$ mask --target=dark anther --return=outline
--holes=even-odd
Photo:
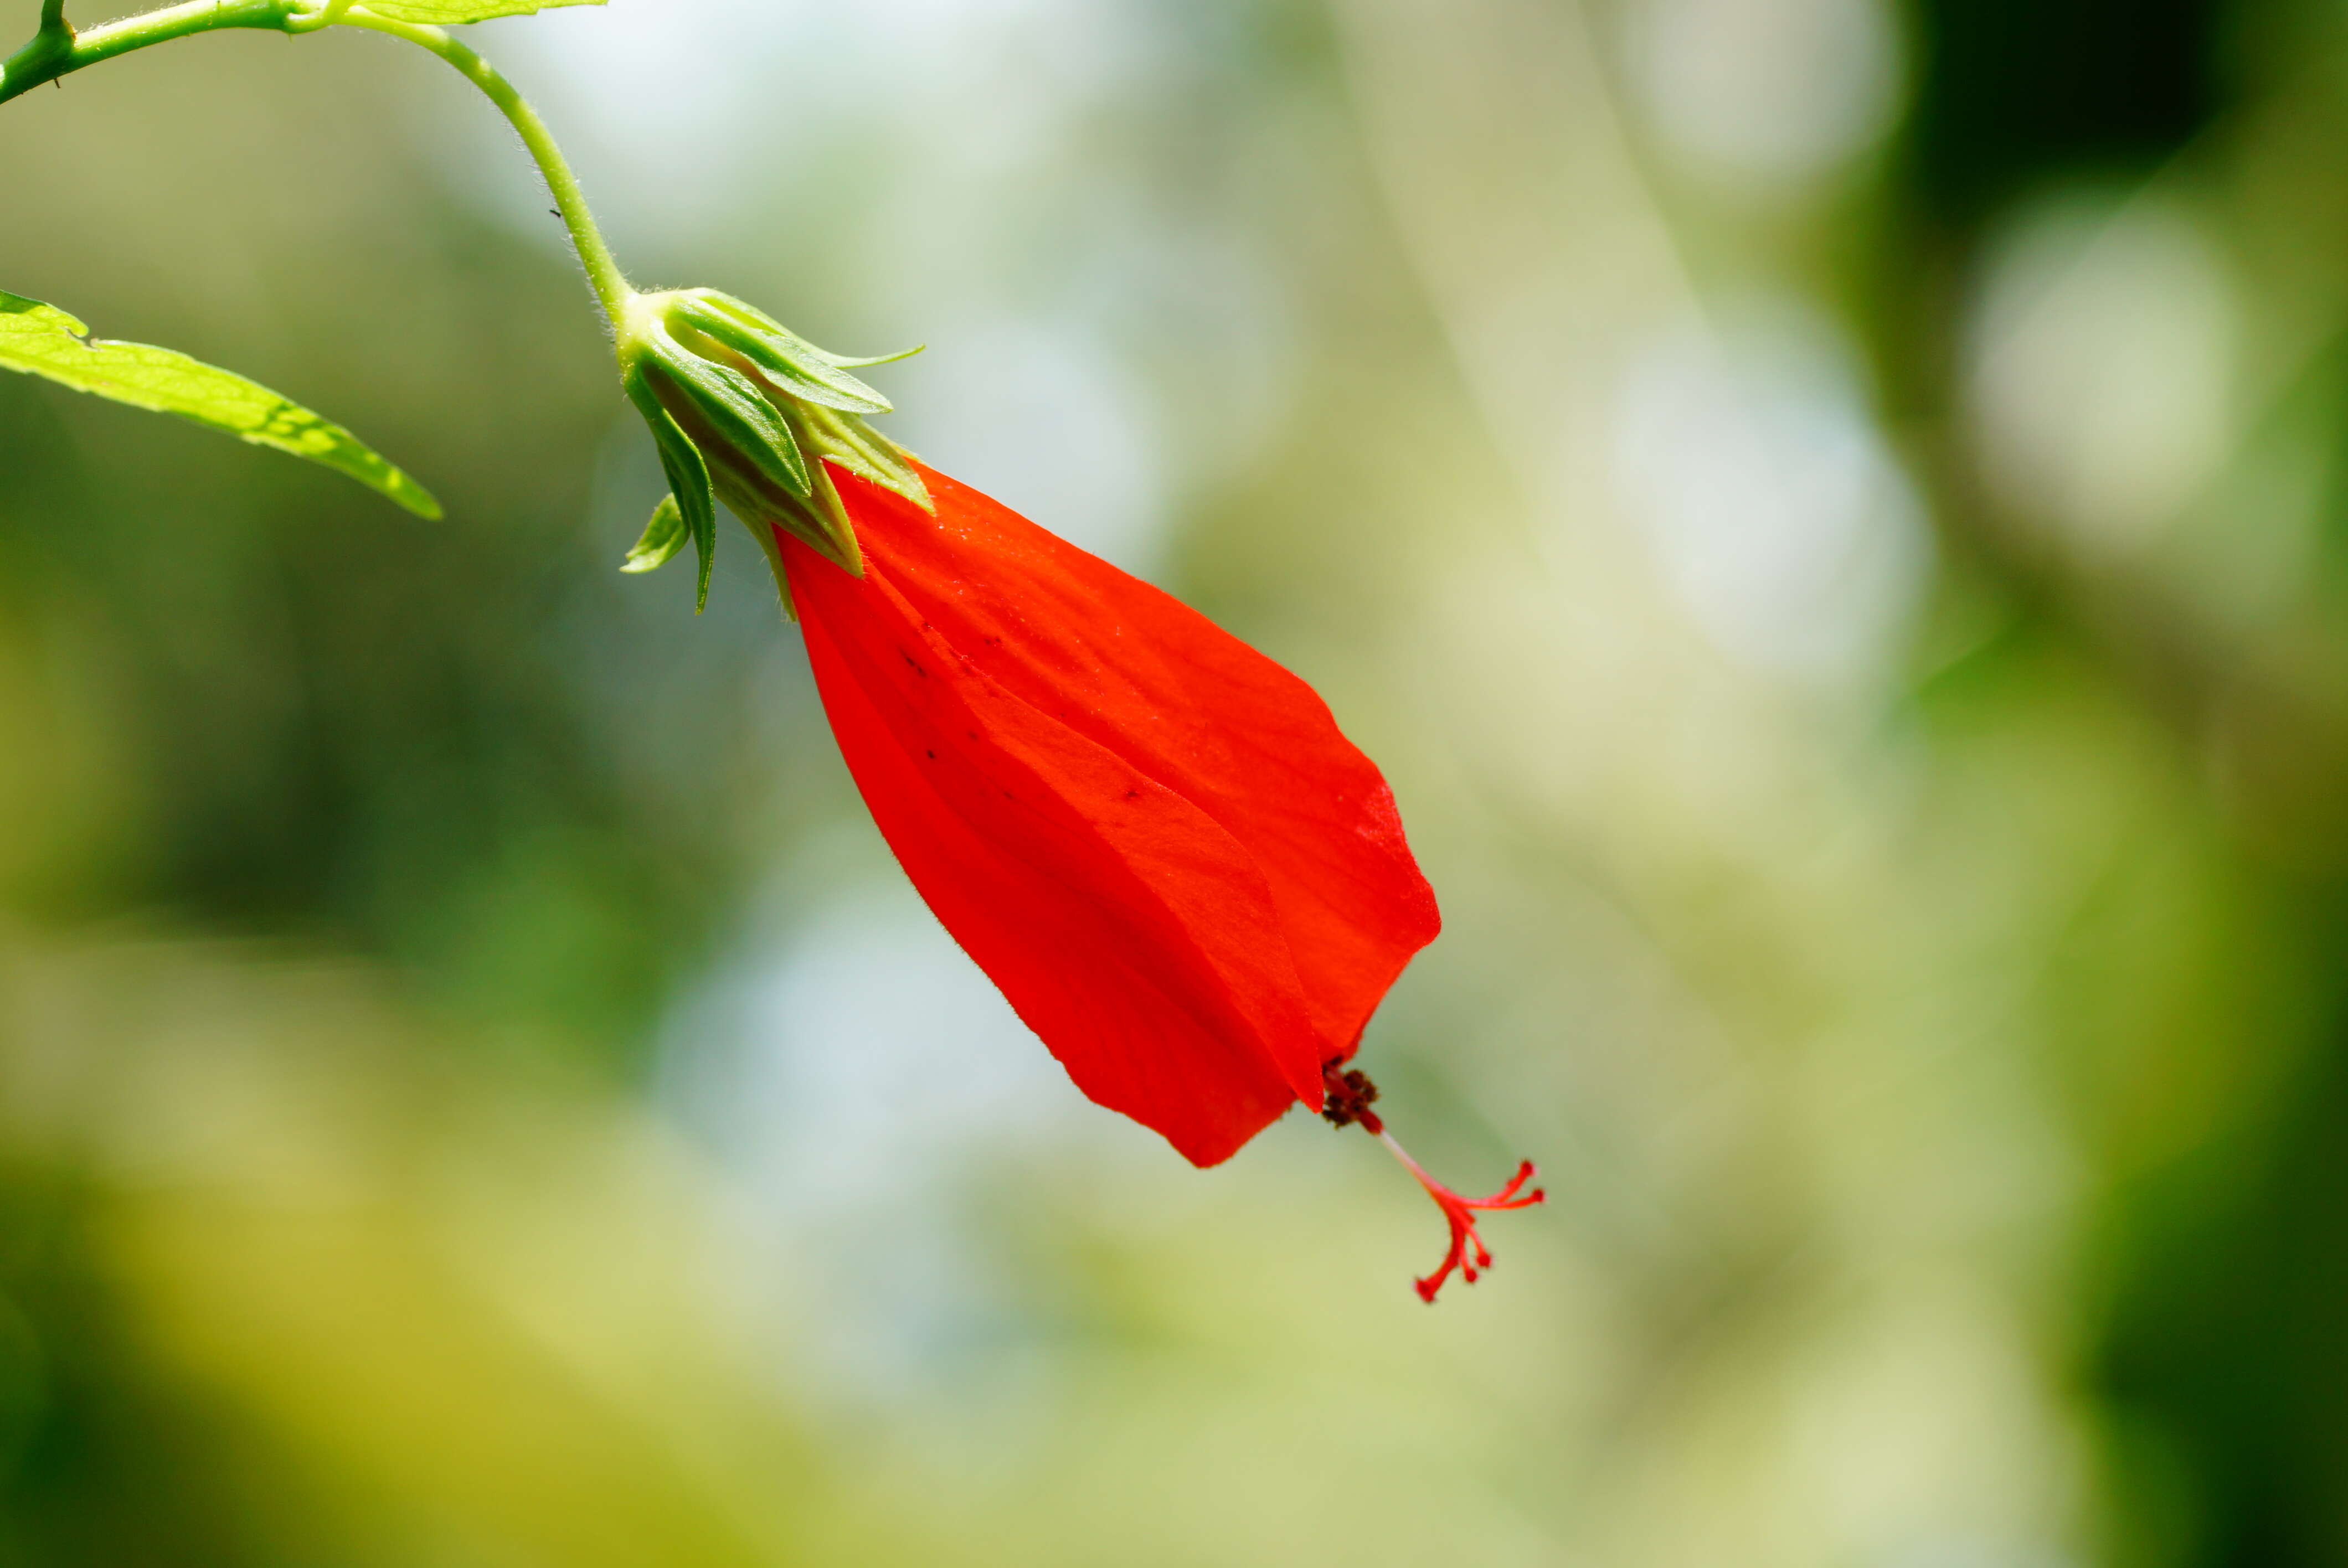
[[[1325,1097],[1321,1114],[1334,1126],[1341,1128],[1358,1123],[1374,1135],[1383,1132],[1383,1122],[1370,1107],[1380,1092],[1365,1072],[1359,1070],[1344,1070],[1344,1059],[1334,1059],[1323,1064],[1323,1078]]]

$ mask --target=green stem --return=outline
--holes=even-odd
[[[44,0],[41,28],[31,41],[0,65],[0,103],[75,71],[157,44],[205,32],[239,28],[299,34],[328,24],[362,27],[404,39],[431,52],[458,70],[490,99],[514,126],[546,180],[599,302],[617,333],[633,292],[592,215],[574,175],[545,125],[527,100],[486,60],[439,28],[397,22],[332,4],[320,8],[314,0],[191,0],[102,26],[77,36],[63,19],[65,0]]]
[[[617,333],[622,329],[627,302],[633,292],[593,219],[576,179],[546,126],[525,98],[487,61],[440,28],[385,19],[361,11],[338,17],[340,25],[378,31],[414,43],[450,64],[489,97],[517,130],[545,179],[604,313]]]
[[[0,104],[72,72],[144,47],[203,32],[237,28],[286,31],[286,22],[296,14],[301,0],[192,0],[95,27],[77,36],[63,20],[63,0],[46,0],[40,29],[31,41],[0,65]]]

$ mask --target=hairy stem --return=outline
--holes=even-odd
[[[300,0],[191,0],[92,28],[77,36],[63,19],[64,0],[45,0],[40,30],[25,46],[0,64],[0,103],[75,71],[157,44],[205,32],[239,28],[283,31],[298,11]]]
[[[369,29],[402,38],[431,52],[459,71],[496,105],[516,129],[545,179],[598,299],[615,330],[619,329],[631,290],[593,218],[574,175],[543,121],[519,91],[481,56],[438,27],[404,23],[372,15],[363,10],[338,17],[341,25]]]
[[[347,0],[191,0],[96,27],[77,36],[64,19],[65,0],[43,0],[40,27],[32,40],[0,64],[0,103],[77,70],[150,46],[206,32],[232,29],[270,30],[294,35],[336,24],[365,28],[407,40],[442,58],[479,88],[513,125],[546,180],[600,304],[617,331],[632,292],[592,215],[574,175],[542,120],[518,90],[481,56],[438,27],[404,23],[351,10]]]

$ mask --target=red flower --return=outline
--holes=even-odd
[[[788,534],[778,535],[820,694],[843,753],[880,830],[928,905],[1090,1097],[1157,1130],[1196,1164],[1218,1163],[1300,1099],[1318,1109],[1325,1064],[1350,1057],[1369,1016],[1403,967],[1440,928],[1433,896],[1409,853],[1390,790],[1305,683],[1185,606],[942,474],[922,469],[935,513],[841,469],[832,473],[863,553],[864,577],[853,578]]]
[[[1300,1099],[1340,1126],[1359,1122],[1411,1171],[1447,1216],[1451,1247],[1418,1291],[1428,1301],[1455,1268],[1471,1282],[1492,1261],[1475,1233],[1475,1213],[1541,1202],[1528,1162],[1498,1194],[1471,1201],[1434,1182],[1383,1129],[1367,1078],[1345,1070],[1368,1018],[1407,960],[1440,929],[1435,902],[1408,850],[1390,790],[1307,685],[1190,610],[908,456],[863,421],[891,405],[849,371],[874,363],[826,354],[731,295],[694,290],[631,296],[615,324],[623,385],[649,424],[672,487],[623,569],[650,571],[695,544],[705,597],[720,498],[753,530],[805,632],[817,682],[842,753],[879,826],[927,904],[1091,1099],[1151,1126],[1198,1165],[1219,1163]]]

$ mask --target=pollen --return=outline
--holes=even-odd
[[[1342,1128],[1358,1123],[1374,1136],[1384,1134],[1383,1122],[1370,1107],[1380,1092],[1365,1072],[1358,1070],[1343,1071],[1342,1058],[1323,1064],[1324,1102],[1321,1113],[1334,1127]]]

